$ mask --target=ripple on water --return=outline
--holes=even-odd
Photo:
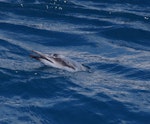
[[[0,104],[1,108],[0,115],[0,123],[12,124],[15,123],[27,123],[31,124],[35,123],[54,124],[81,124],[85,123],[89,124],[110,123],[126,123],[147,124],[149,120],[150,110],[149,106],[150,70],[149,38],[150,40],[149,19],[150,16],[149,11],[149,1],[132,0],[132,1],[127,0],[121,1],[111,0],[105,1],[91,0],[73,0],[69,1],[61,0],[39,0],[25,1],[1,0],[0,3],[0,75]],[[46,53],[52,52],[62,54],[88,66],[91,68],[89,72],[81,72],[73,73],[53,68],[48,68],[40,63],[33,60],[29,57],[31,50],[37,50]]]

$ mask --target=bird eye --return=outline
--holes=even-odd
[[[53,54],[54,57],[57,57],[59,55],[57,54]]]

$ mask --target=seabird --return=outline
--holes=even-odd
[[[53,53],[48,54],[44,54],[38,51],[33,50],[31,51],[35,54],[31,55],[30,56],[30,57],[40,61],[41,62],[47,66],[48,66],[60,69],[66,70],[72,72],[83,71],[87,71],[88,69],[88,67],[73,60],[69,58],[59,54]]]

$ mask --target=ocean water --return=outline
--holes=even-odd
[[[0,124],[150,124],[150,0],[0,0]],[[90,67],[90,72],[77,72],[73,73],[58,69],[47,67],[41,63],[30,58],[31,50],[37,50],[46,53],[60,53],[73,59]]]

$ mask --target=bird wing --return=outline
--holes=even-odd
[[[58,63],[63,66],[65,66],[73,69],[74,71],[75,69],[74,65],[71,60],[65,57],[58,57],[60,56],[52,58]]]
[[[44,59],[51,62],[51,63],[54,63],[50,59],[48,59],[48,57],[42,53],[38,51],[32,50],[33,53],[37,54],[37,55],[30,55],[30,57],[38,60],[40,60],[40,59]],[[38,55],[38,56],[37,56]]]

